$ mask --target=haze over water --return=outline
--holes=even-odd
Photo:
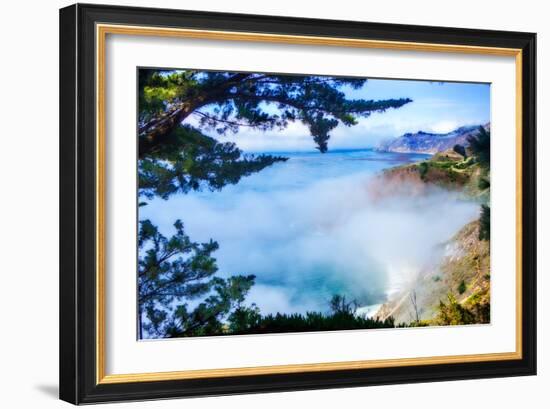
[[[387,296],[435,257],[434,249],[451,238],[461,226],[478,217],[478,204],[461,200],[456,195],[437,189],[423,197],[400,197],[374,202],[369,193],[369,181],[384,169],[424,159],[429,155],[385,153],[364,149],[360,150],[334,150],[324,154],[316,152],[276,153],[289,159],[243,179],[236,185],[227,186],[216,192],[204,191],[173,195],[169,200],[155,199],[147,206],[140,208],[140,220],[150,218],[167,237],[173,234],[172,223],[181,218],[192,241],[203,242],[212,239],[219,243],[220,249],[212,255],[217,259],[220,276],[226,277],[238,274],[254,274],[257,279],[245,303],[256,303],[263,313],[326,311],[332,294],[342,294],[349,300],[356,299],[362,307],[385,302]]]

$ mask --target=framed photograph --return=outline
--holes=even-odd
[[[536,281],[535,34],[526,33],[92,5],[74,5],[60,10],[60,238],[60,399],[77,404],[114,401],[327,388],[536,374]]]

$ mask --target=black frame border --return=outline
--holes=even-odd
[[[313,19],[161,9],[78,4],[60,9],[60,273],[60,399],[74,404],[200,396],[318,389],[528,375],[536,375],[536,34],[528,33]],[[445,364],[300,373],[166,381],[107,384],[96,384],[96,193],[95,189],[96,159],[95,23],[119,24],[294,35],[510,48],[522,49],[522,92],[522,229],[523,233],[522,248],[522,359],[516,360]]]

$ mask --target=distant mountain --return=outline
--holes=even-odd
[[[467,140],[468,136],[477,134],[478,130],[481,125],[475,125],[473,126],[462,126],[451,132],[443,134],[425,132],[421,131],[414,133],[407,133],[394,139],[386,141],[380,144],[377,150],[385,152],[412,153],[430,153],[432,154],[450,149],[452,149],[454,145],[458,144],[468,146]],[[490,123],[483,125],[485,129],[490,129]]]

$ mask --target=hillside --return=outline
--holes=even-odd
[[[450,149],[457,144],[467,146],[467,137],[477,134],[480,124],[473,126],[463,126],[451,132],[442,134],[438,133],[432,133],[420,131],[415,133],[407,133],[397,138],[386,141],[379,145],[378,150],[386,152],[409,153],[428,153],[433,154]],[[488,123],[483,126],[488,131],[490,127],[490,124]]]
[[[465,226],[452,238],[447,242],[442,244],[440,250],[442,255],[441,261],[433,266],[428,266],[420,272],[409,288],[402,291],[381,307],[376,316],[381,319],[386,319],[392,315],[396,323],[409,323],[416,320],[416,315],[418,311],[419,325],[428,325],[447,324],[441,321],[441,302],[447,305],[455,302],[473,316],[473,322],[489,322],[490,286],[490,266],[489,241],[479,240],[479,221],[473,221]]]
[[[424,194],[434,186],[440,187],[448,190],[461,192],[469,198],[487,204],[489,200],[489,173],[479,165],[472,156],[466,157],[450,149],[443,152],[439,152],[427,160],[384,170],[371,185],[371,194],[374,198],[379,197],[385,197],[398,194],[413,195],[419,195]]]
[[[490,237],[489,231],[490,209],[490,174],[488,165],[490,133],[486,132],[484,140],[480,132],[476,137],[475,146],[469,146],[464,149],[449,149],[434,154],[430,159],[389,169],[382,172],[370,187],[373,198],[400,195],[425,195],[435,187],[461,193],[465,199],[480,203],[480,218],[465,225],[452,238],[433,249],[433,263],[423,267],[412,281],[399,292],[395,294],[380,308],[375,317],[382,319],[393,317],[396,323],[415,326],[478,323],[489,323],[490,311]]]

